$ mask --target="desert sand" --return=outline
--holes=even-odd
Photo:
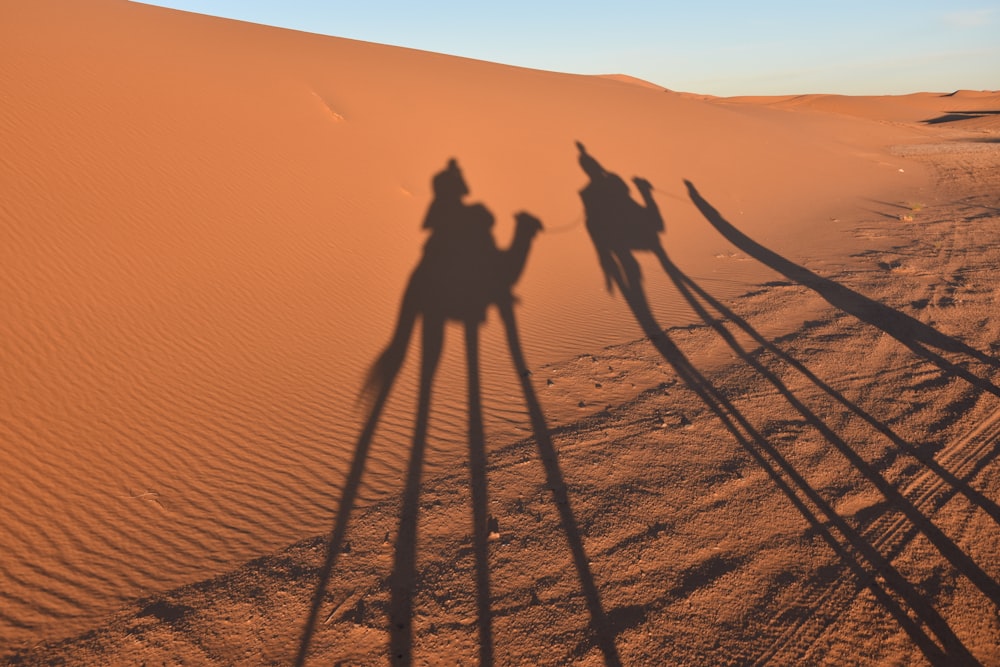
[[[963,91],[877,97],[819,95],[725,99],[675,92],[623,75],[578,77],[200,16],[117,0],[3,0],[0,41],[0,657],[12,664],[973,664],[1000,665],[1000,282],[1000,91]]]

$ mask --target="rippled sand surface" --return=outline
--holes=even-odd
[[[0,35],[0,499],[0,650],[75,633],[132,598],[206,578],[307,536],[327,531],[359,427],[358,395],[365,372],[389,337],[404,286],[421,250],[431,177],[456,157],[477,200],[494,212],[499,245],[509,243],[515,211],[529,210],[549,228],[536,240],[518,291],[522,336],[532,366],[558,362],[642,335],[621,301],[606,291],[582,218],[579,190],[586,183],[573,142],[581,140],[609,171],[650,179],[667,223],[667,247],[687,272],[715,285],[717,295],[735,295],[771,275],[766,268],[739,260],[684,196],[683,177],[699,183],[755,237],[797,253],[824,252],[847,241],[829,233],[829,220],[864,208],[867,197],[923,183],[923,171],[884,149],[920,133],[910,125],[871,123],[862,115],[700,99],[618,80],[547,73],[221,20],[111,0],[39,0],[5,7]],[[360,500],[369,502],[398,488],[417,392],[412,362],[399,380],[372,452]],[[446,470],[464,456],[464,370],[460,330],[449,328],[432,417],[432,470]],[[509,353],[494,317],[483,330],[484,401],[490,442],[507,442],[528,432]],[[662,277],[649,279],[649,296],[663,321],[679,325],[693,317]],[[553,425],[570,420],[580,408],[570,400],[550,406]]]

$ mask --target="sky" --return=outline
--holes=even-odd
[[[729,96],[815,93],[864,94],[899,94],[922,91],[949,92],[959,89],[1000,90],[1000,0],[866,0],[725,1],[721,0],[507,0],[503,1],[397,0],[151,0],[149,4],[316,33],[413,48],[538,69],[585,74],[626,73],[673,90]]]

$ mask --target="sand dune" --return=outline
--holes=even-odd
[[[996,122],[973,124],[964,121],[985,117],[991,121],[996,121],[996,111],[1000,106],[1000,91],[956,91],[952,93],[916,93],[908,95],[886,96],[803,95],[774,97],[738,97],[726,98],[730,102],[770,106],[775,108],[818,111],[858,117],[876,121],[911,124],[920,123],[932,125],[949,122],[963,121],[961,130],[988,131],[997,129]]]
[[[516,287],[519,335],[536,384],[545,368],[553,390],[539,396],[548,427],[558,430],[643,399],[664,377],[648,358],[630,349],[620,362],[636,372],[630,382],[610,382],[591,375],[597,354],[650,334],[620,289],[608,291],[587,229],[580,192],[587,184],[576,141],[610,173],[647,179],[666,224],[665,246],[678,267],[725,301],[782,275],[730,243],[707,219],[683,183],[690,180],[746,236],[798,262],[847,263],[851,252],[888,247],[889,235],[843,233],[866,219],[898,220],[910,205],[934,201],[941,172],[924,153],[894,149],[898,145],[940,146],[945,130],[995,139],[998,94],[968,92],[877,98],[706,99],[601,77],[557,74],[211,18],[115,0],[38,0],[6,6],[0,30],[0,285],[0,435],[5,463],[0,479],[0,647],[3,653],[81,633],[135,600],[222,575],[255,558],[329,530],[365,413],[358,399],[368,368],[389,340],[410,274],[421,256],[433,177],[455,158],[471,192],[495,217],[494,236],[506,248],[519,210],[538,217],[547,230],[535,239]],[[499,318],[494,313],[481,329],[483,420],[488,451],[499,451],[536,432]],[[417,362],[410,358],[385,406],[356,505],[380,508],[403,486],[417,395]],[[461,327],[448,325],[430,418],[426,476],[446,479],[467,456],[465,373]],[[644,293],[660,326],[683,327],[701,319],[653,257],[643,255]],[[730,352],[707,346],[695,363],[707,370],[729,362]],[[955,113],[968,116],[937,125],[927,121]],[[598,397],[580,392],[601,384]]]
[[[625,74],[608,74],[606,75],[602,75],[602,78],[613,80],[634,85],[664,92],[673,92],[655,83]]]

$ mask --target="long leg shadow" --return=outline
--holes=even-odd
[[[933,662],[940,664],[949,660],[958,664],[975,664],[975,660],[937,611],[923,599],[912,585],[860,534],[846,522],[794,467],[705,376],[701,374],[656,323],[643,294],[629,294],[623,289],[630,307],[642,327],[662,356],[667,360],[684,383],[693,390],[734,438],[762,468],[796,507],[812,527],[891,614],[910,637]],[[923,623],[916,623],[896,597],[902,599]],[[923,629],[922,624],[931,629],[943,646],[938,645]],[[885,578],[886,587],[879,585],[875,580],[876,572]]]
[[[466,326],[465,333],[468,379],[468,407],[469,461],[473,516],[473,545],[476,561],[477,609],[480,628],[480,664],[488,665],[493,663],[492,611],[490,605],[490,580],[488,558],[489,523],[487,479],[487,460],[482,409],[478,333],[474,327]]]
[[[859,471],[877,488],[891,505],[905,515],[938,549],[958,570],[962,572],[992,600],[1000,605],[1000,586],[975,563],[871,465],[796,396],[777,375],[741,346],[719,320],[715,319],[695,297],[690,288],[693,283],[670,260],[662,250],[657,253],[663,267],[686,300],[703,320],[714,329],[741,359],[769,382],[798,413],[845,457]],[[974,492],[969,495],[981,500],[991,509],[996,510],[995,506],[981,495]],[[966,483],[954,480],[961,487],[971,491]]]
[[[295,664],[304,666],[323,602],[341,552],[374,434],[390,393],[404,361],[417,320],[422,319],[422,348],[418,399],[413,434],[402,498],[390,586],[389,621],[389,659],[394,664],[413,664],[413,612],[416,589],[419,504],[434,379],[443,348],[445,321],[452,320],[464,323],[467,376],[469,458],[480,665],[494,665],[493,617],[490,603],[489,526],[486,453],[481,391],[479,329],[490,306],[496,306],[502,319],[513,364],[518,373],[540,455],[557,505],[588,607],[597,642],[607,665],[620,665],[611,625],[602,605],[570,504],[545,419],[530,383],[515,321],[512,290],[524,267],[533,238],[541,229],[540,221],[525,213],[518,214],[514,240],[506,250],[498,249],[492,235],[493,216],[483,205],[462,202],[469,190],[454,159],[433,180],[435,194],[423,226],[432,230],[422,258],[406,289],[392,340],[373,366],[364,391],[371,409],[355,448],[317,584],[302,633]]]
[[[407,473],[401,504],[400,520],[396,540],[396,547],[391,585],[390,615],[390,657],[393,662],[408,664],[412,646],[412,628],[411,624],[413,600],[416,578],[417,523],[422,470],[425,451],[433,381],[442,350],[444,321],[438,318],[425,316],[423,321],[422,350],[418,403]]]
[[[819,388],[848,410],[866,421],[901,450],[917,458],[946,485],[944,490],[932,496],[933,511],[943,507],[957,492],[988,513],[996,522],[1000,516],[996,504],[962,479],[945,469],[931,457],[921,456],[918,450],[861,408],[847,399],[812,373],[799,361],[765,338],[745,321],[709,294],[674,264],[663,251],[657,255],[664,269],[687,302],[705,323],[716,331],[741,359],[770,382],[787,401],[879,490],[891,505],[905,517],[912,527],[907,531],[901,521],[896,521],[892,527],[875,536],[891,547],[889,554],[881,557],[890,563],[913,538],[917,532],[923,533],[956,568],[968,578],[996,605],[1000,605],[1000,587],[930,521],[925,514],[857,453],[794,395],[782,381],[750,352],[740,345],[719,319],[711,315],[706,305],[749,335],[756,343],[806,376]],[[984,462],[980,461],[966,477],[971,477]],[[964,652],[958,657],[971,660]]]
[[[596,635],[598,645],[604,655],[606,664],[610,666],[621,664],[617,651],[612,625],[602,606],[598,589],[589,566],[589,561],[583,546],[582,537],[571,506],[565,482],[545,418],[531,384],[518,333],[513,308],[508,303],[500,308],[513,364],[520,379],[540,458],[544,466],[547,484],[551,490],[572,555],[591,618],[591,626]]]
[[[336,518],[333,530],[327,544],[325,559],[319,571],[319,578],[304,626],[294,664],[300,667],[305,664],[308,651],[327,589],[339,555],[343,551],[347,528],[358,492],[374,434],[399,369],[398,365],[393,371],[387,382],[381,386],[372,404],[368,417],[356,443],[353,456],[335,514]]]
[[[617,287],[646,335],[678,376],[702,401],[748,454],[754,459],[865,587],[870,591],[918,647],[935,664],[979,664],[942,617],[876,547],[846,521],[759,430],[690,361],[663,330],[652,313],[642,285],[642,277],[633,254],[635,250],[653,251],[696,311],[711,325],[716,322],[693,296],[691,282],[672,265],[655,235],[664,227],[647,181],[635,180],[646,206],[635,203],[620,177],[607,171],[579,144],[581,166],[592,180],[581,192],[588,228],[609,287]],[[948,558],[994,600],[998,585],[905,499],[785,387],[778,378],[739,348],[742,357],[762,373],[814,428],[821,432],[923,531]],[[733,345],[737,342],[721,325],[715,329]],[[875,578],[882,576],[884,585]]]
[[[904,439],[886,425],[818,377],[800,361],[756,331],[749,323],[716,299],[677,267],[664,252],[658,256],[662,266],[686,300],[705,322],[722,335],[730,346],[745,360],[752,358],[749,352],[739,346],[718,320],[709,313],[697,300],[700,299],[723,319],[731,322],[751,337],[753,341],[804,376],[815,386],[851,413],[860,418],[901,451],[919,461],[951,488],[952,492],[943,495],[938,502],[938,507],[942,506],[957,493],[961,493],[972,503],[984,510],[995,522],[1000,523],[1000,506],[936,461],[933,455],[928,455],[918,447]]]

